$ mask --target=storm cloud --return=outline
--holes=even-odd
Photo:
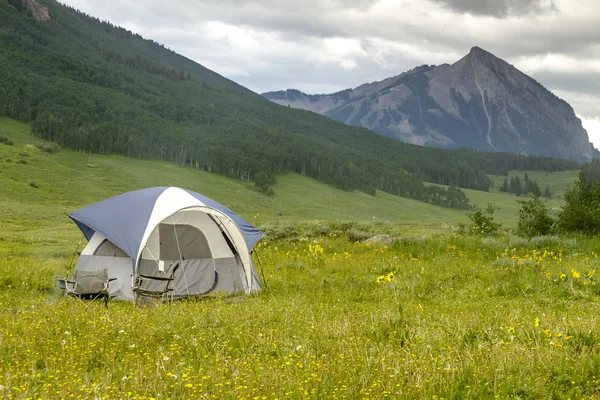
[[[167,2],[155,0],[138,1],[116,0],[62,0],[67,4],[101,19],[108,20],[159,42],[187,57],[257,92],[294,88],[310,93],[329,93],[396,75],[423,64],[453,63],[466,54],[474,46],[479,46],[514,65],[569,102],[591,130],[590,137],[600,146],[600,132],[595,128],[600,117],[600,86],[597,82],[600,75],[600,8],[595,0],[450,0],[306,0],[299,2],[279,0],[174,0]]]
[[[501,18],[509,16],[518,16],[551,11],[556,9],[553,0],[433,0],[436,2],[444,5],[454,11],[461,13],[466,13],[475,15],[492,16]]]

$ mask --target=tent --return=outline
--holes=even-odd
[[[155,187],[126,193],[98,202],[68,215],[78,226],[89,241],[79,256],[75,269],[85,271],[108,270],[109,277],[118,279],[110,283],[109,291],[111,298],[133,301],[132,284],[136,274],[168,274],[178,264],[173,280],[174,297],[199,296],[216,292],[249,294],[263,289],[252,259],[252,250],[263,234],[242,217],[212,199],[188,190],[174,187]]]

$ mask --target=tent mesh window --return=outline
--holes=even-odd
[[[116,257],[130,257],[126,253],[117,246],[111,242],[106,238],[96,249],[94,253],[95,256]]]
[[[173,225],[169,224],[159,224],[160,242],[160,260],[178,260],[201,259],[212,258],[210,246],[204,232],[190,225],[178,224]]]

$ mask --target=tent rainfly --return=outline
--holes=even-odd
[[[175,187],[156,187],[125,193],[99,202],[69,214],[89,241],[81,253],[75,269],[87,271],[107,269],[109,277],[118,279],[110,283],[109,293],[112,298],[133,301],[132,283],[137,274],[157,275],[168,274],[178,264],[173,283],[175,298],[204,295],[211,292],[248,293],[263,290],[251,256],[252,250],[263,234],[239,215],[215,201],[198,193]]]

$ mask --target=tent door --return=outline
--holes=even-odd
[[[206,294],[214,289],[218,277],[216,273],[215,264],[209,243],[204,233],[192,225],[161,223],[159,227],[159,252],[160,258],[157,269],[160,265],[160,261],[170,265],[177,262],[181,264],[175,275],[174,290],[175,296],[196,296]]]

